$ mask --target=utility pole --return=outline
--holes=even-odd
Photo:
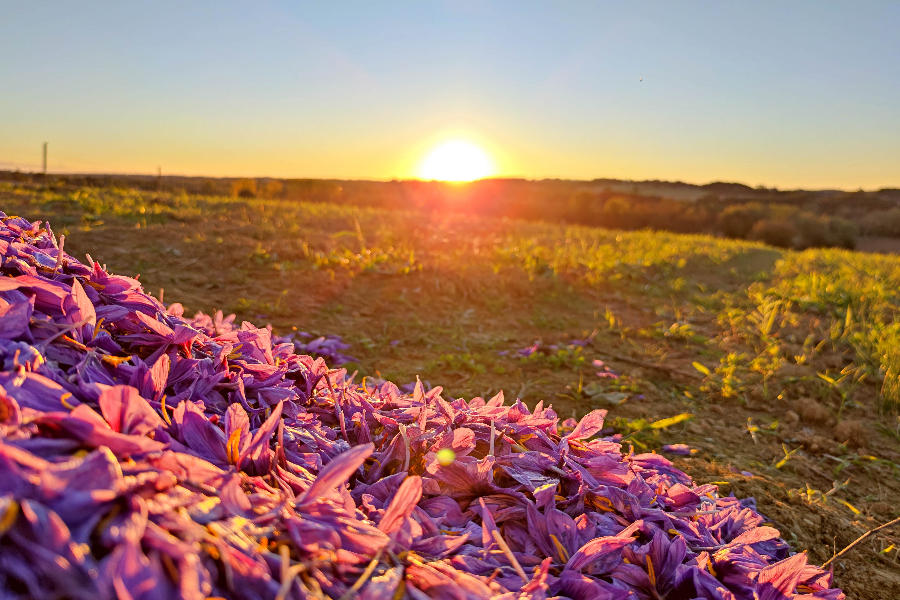
[[[47,173],[47,160],[48,142],[44,142],[43,145],[43,174],[46,175]]]

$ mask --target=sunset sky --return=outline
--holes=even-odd
[[[50,171],[156,173],[200,175],[391,179],[421,176],[429,154],[444,142],[466,142],[490,159],[492,175],[528,177],[662,179],[704,183],[718,179],[766,186],[849,189],[900,186],[900,3],[894,2],[492,2],[166,2],[37,2],[3,1],[0,40],[0,168],[39,169],[41,142],[50,142]]]

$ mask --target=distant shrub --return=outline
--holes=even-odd
[[[832,245],[854,250],[856,246],[856,239],[859,232],[858,227],[855,223],[839,217],[834,217],[829,220],[829,229],[831,233],[831,237]]]
[[[266,181],[262,187],[261,193],[264,198],[278,198],[282,196],[284,188],[283,183],[279,180],[275,179],[271,179]]]
[[[211,179],[207,179],[202,182],[198,191],[202,195],[213,196],[218,194],[218,189],[216,180]]]
[[[900,208],[893,208],[888,210],[876,211],[867,214],[860,219],[860,230],[862,234],[873,236],[900,237]]]
[[[856,225],[844,219],[837,217],[829,217],[819,216],[808,213],[802,213],[793,221],[800,235],[797,245],[802,248],[819,247],[841,247],[850,249],[854,248],[858,229]]]
[[[247,198],[255,198],[257,194],[257,181],[254,179],[239,179],[231,182],[231,195],[236,197]]]
[[[626,197],[615,196],[607,200],[604,204],[601,214],[601,222],[604,226],[621,229],[635,229],[639,228],[643,225],[641,215],[636,211],[636,207]]]
[[[753,226],[749,234],[749,239],[758,240],[770,245],[785,248],[792,247],[799,236],[797,228],[789,221],[778,219],[763,219],[756,222]]]
[[[582,217],[591,213],[595,212],[599,203],[599,195],[587,190],[579,190],[571,195],[567,202],[567,216],[577,218]]]
[[[804,247],[829,247],[832,236],[829,227],[828,218],[805,213],[800,215],[794,222],[800,236],[799,246]]]
[[[769,216],[769,208],[759,203],[747,203],[730,206],[724,209],[720,214],[717,220],[717,225],[720,231],[727,237],[745,239],[750,234],[757,222]]]

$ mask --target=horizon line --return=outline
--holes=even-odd
[[[530,177],[515,175],[500,175],[465,181],[430,180],[413,177],[400,178],[396,177],[386,178],[358,177],[300,177],[228,175],[189,175],[181,173],[163,173],[162,177],[194,179],[217,179],[234,180],[241,179],[270,180],[304,180],[370,182],[378,183],[405,182],[437,183],[462,185],[483,181],[526,181],[530,182],[553,181],[565,181],[577,183],[591,183],[599,181],[607,181],[638,184],[658,184],[681,185],[701,188],[717,184],[734,185],[741,185],[756,191],[767,191],[790,192],[795,191],[818,192],[839,192],[850,193],[862,191],[868,193],[900,189],[900,185],[869,188],[860,187],[855,189],[839,188],[805,188],[799,187],[781,188],[777,186],[753,185],[737,181],[713,180],[706,183],[693,183],[680,180],[646,179],[639,180],[610,177],[596,177],[592,179],[585,179],[566,177]],[[47,171],[46,176],[114,176],[158,178],[160,174],[119,171],[96,172],[86,171]],[[9,169],[15,163],[0,163],[0,172],[15,173],[30,175],[45,175],[40,169],[26,171],[19,168]]]

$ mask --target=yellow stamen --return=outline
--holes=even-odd
[[[226,445],[226,452],[230,463],[236,465],[238,461],[240,452],[240,440],[241,430],[235,430],[230,435]]]
[[[72,393],[64,393],[60,398],[60,402],[61,402],[63,406],[70,410],[74,410],[75,406],[66,401],[68,398],[72,397]]]
[[[99,332],[104,321],[104,317],[102,317],[95,323],[94,327],[94,331],[92,336],[92,340],[96,338],[98,333]]]
[[[401,580],[396,591],[393,596],[391,600],[401,600],[405,595],[405,580]]]
[[[167,410],[166,402],[167,396],[163,395],[161,399],[161,410],[163,418],[166,423],[171,426],[171,421],[168,415]]]
[[[171,580],[176,583],[180,583],[180,574],[170,555],[169,555],[164,552],[160,552],[159,554],[162,564]]]
[[[610,499],[603,497],[596,497],[593,501],[593,503],[598,509],[603,511],[610,512],[614,511],[615,509]]]
[[[238,359],[241,355],[240,350],[244,344],[243,343],[239,343],[232,347],[231,352],[227,356],[228,359]]]
[[[558,553],[562,563],[568,563],[570,556],[568,552],[555,535],[550,534],[550,536]]]
[[[0,520],[0,535],[2,535],[12,527],[16,520],[18,515],[19,509],[18,503],[11,499],[10,503],[5,512]]]
[[[118,357],[109,355],[103,355],[102,360],[116,366],[127,361],[131,359],[131,356],[122,357]]]
[[[73,345],[78,349],[86,351],[87,347],[83,344],[79,342],[67,335],[62,335],[61,339]]]
[[[655,588],[656,585],[656,578],[652,561],[649,555],[646,556],[648,576],[651,583]]]
[[[220,554],[218,550],[214,545],[210,544],[206,544],[205,549],[207,553],[213,560],[217,560],[220,558]]]

